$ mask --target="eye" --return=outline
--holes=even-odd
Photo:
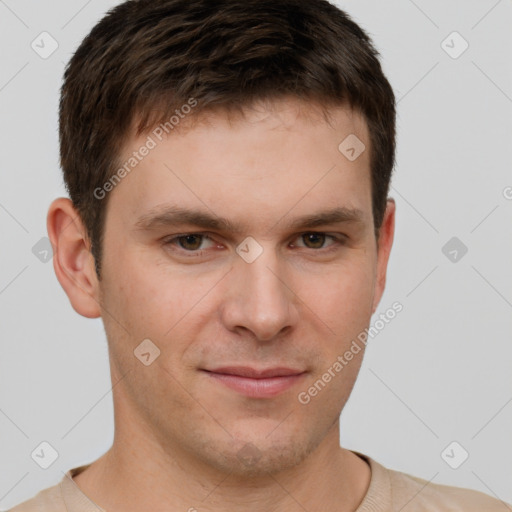
[[[185,234],[173,237],[164,241],[165,245],[177,246],[178,249],[182,249],[188,252],[200,251],[209,247],[200,247],[205,239],[209,240],[213,243],[210,238],[206,235],[202,234]]]
[[[309,233],[304,233],[299,236],[298,240],[302,240],[305,245],[298,247],[305,247],[311,249],[323,249],[331,247],[338,244],[343,244],[343,239],[335,236],[320,232],[307,232]],[[334,241],[326,247],[323,245],[328,238]]]

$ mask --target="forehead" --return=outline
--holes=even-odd
[[[121,161],[136,160],[135,165],[115,188],[112,199],[117,208],[124,208],[133,220],[168,205],[194,207],[222,212],[224,217],[244,214],[258,210],[260,217],[274,218],[293,208],[297,214],[306,214],[311,205],[322,203],[335,207],[355,208],[364,211],[370,204],[369,134],[365,120],[359,112],[346,107],[330,108],[326,114],[318,104],[310,104],[293,99],[255,104],[241,113],[214,110],[180,118],[178,125],[162,123],[141,136],[128,140],[121,154]],[[354,136],[365,148],[356,159],[351,160],[346,141],[352,142]],[[145,156],[132,156],[143,151]]]
[[[360,109],[350,106],[348,101],[335,103],[331,100],[323,103],[319,98],[304,99],[289,95],[284,95],[271,98],[255,98],[239,104],[213,104],[199,107],[197,102],[193,97],[183,102],[180,108],[175,108],[175,103],[170,106],[165,106],[165,100],[160,99],[153,107],[145,107],[145,115],[135,114],[132,120],[131,135],[127,141],[129,145],[135,138],[134,131],[149,133],[159,126],[172,124],[172,133],[183,133],[202,125],[211,126],[211,122],[217,122],[222,119],[233,125],[242,122],[252,123],[273,118],[283,125],[294,123],[297,119],[302,119],[308,124],[313,124],[325,122],[344,122],[349,121],[364,131],[366,127],[366,121]]]

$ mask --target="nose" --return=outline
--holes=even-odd
[[[280,262],[274,250],[266,248],[256,260],[250,263],[237,256],[226,287],[227,291],[223,301],[220,313],[223,324],[228,330],[235,331],[249,330],[257,340],[266,341],[273,339],[296,325],[299,315],[297,307],[298,299],[295,295],[284,270],[284,262]]]

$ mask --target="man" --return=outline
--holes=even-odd
[[[503,510],[504,503],[475,491],[439,485],[386,468],[368,456],[339,447],[339,417],[355,383],[364,352],[364,342],[354,349],[382,298],[394,232],[395,202],[387,196],[395,156],[395,99],[370,39],[345,13],[323,0],[141,0],[124,2],[106,15],[83,41],[66,70],[60,105],[61,163],[70,197],[54,200],[48,214],[48,232],[54,247],[54,270],[75,311],[88,318],[102,317],[107,334],[114,396],[115,432],[113,447],[94,463],[71,469],[59,484],[14,508],[12,512],[161,511],[314,511]]]

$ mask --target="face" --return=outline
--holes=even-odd
[[[229,121],[224,113],[212,113],[191,129],[173,133],[161,140],[152,135],[156,145],[109,194],[103,250],[102,279],[96,285],[109,345],[113,377],[115,394],[116,434],[145,435],[165,451],[186,453],[188,457],[217,469],[242,474],[275,471],[297,465],[319,445],[336,424],[354,384],[361,362],[362,350],[316,392],[307,393],[368,325],[383,291],[386,265],[392,238],[393,204],[388,203],[382,247],[377,246],[373,226],[369,156],[369,136],[365,122],[357,113],[339,108],[329,124],[313,107],[289,100],[275,103],[273,109],[260,108],[245,112],[247,117]],[[355,134],[368,148],[352,162],[337,148],[349,134]],[[128,142],[121,159],[126,160],[148,140],[146,135]]]

